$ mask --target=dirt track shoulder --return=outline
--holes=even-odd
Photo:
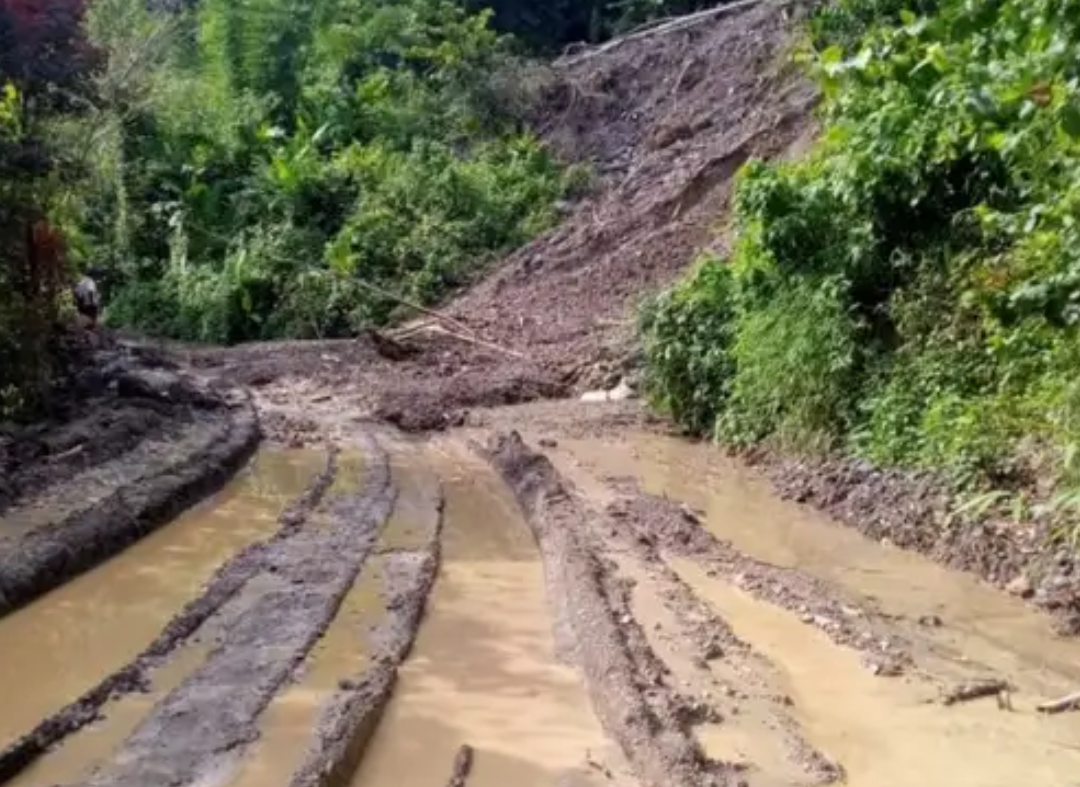
[[[261,436],[258,415],[250,399],[237,390],[207,402],[170,404],[184,418],[172,438],[146,441],[110,462],[104,478],[100,469],[92,468],[45,489],[36,496],[18,501],[0,520],[0,564],[0,615],[6,614],[99,563],[164,524],[194,502],[222,487],[251,455]],[[179,377],[175,384],[186,385]]]

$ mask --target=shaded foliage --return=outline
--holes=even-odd
[[[52,133],[54,120],[62,114],[77,115],[85,110],[87,76],[97,57],[82,31],[82,3],[75,0],[0,0],[0,419],[33,411],[47,398],[51,375],[49,337],[62,305],[60,294],[66,279],[66,242],[56,222],[64,222],[59,198],[78,175],[78,168]]]

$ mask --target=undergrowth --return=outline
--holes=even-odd
[[[681,282],[651,303],[642,316],[651,396],[689,429],[743,444],[778,441],[789,449],[848,452],[887,465],[928,469],[944,474],[961,490],[1071,489],[1076,482],[1080,424],[1077,417],[1080,298],[1080,60],[1080,5],[1059,0],[841,0],[818,11],[800,53],[822,88],[824,132],[809,156],[796,163],[751,163],[740,173],[735,204],[737,239],[729,259],[705,259]]]
[[[555,162],[494,92],[492,75],[514,64],[505,41],[488,26],[489,13],[471,14],[444,0],[320,0],[297,9],[287,0],[204,1],[192,12],[149,12],[139,0],[99,0],[91,6],[90,37],[108,58],[99,93],[108,98],[94,118],[102,131],[91,162],[96,176],[81,194],[80,232],[90,257],[112,280],[107,313],[108,321],[153,333],[217,343],[273,338],[345,335],[392,317],[399,297],[429,304],[465,283],[494,255],[521,244],[554,222],[556,202],[581,184],[581,173]],[[154,49],[143,51],[141,40],[157,38]]]

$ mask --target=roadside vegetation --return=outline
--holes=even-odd
[[[734,238],[729,256],[702,258],[687,277],[648,305],[642,313],[651,396],[688,429],[740,447],[766,443],[788,450],[853,454],[883,465],[933,470],[986,505],[1009,492],[1059,492],[1057,503],[1070,506],[1080,477],[1080,342],[1080,72],[1076,55],[1080,39],[1080,6],[1053,0],[839,0],[816,12],[800,54],[823,90],[823,130],[813,151],[798,163],[750,163],[740,175],[735,201]],[[1016,511],[1023,516],[1025,496],[1019,496]]]

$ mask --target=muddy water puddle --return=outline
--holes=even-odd
[[[78,783],[90,777],[94,768],[102,759],[102,755],[116,750],[157,703],[183,682],[205,659],[212,649],[211,643],[189,643],[173,653],[165,664],[150,675],[150,685],[146,692],[128,694],[106,706],[103,718],[65,739],[46,757],[37,759],[13,779],[5,783],[5,787],[48,787]]]
[[[701,598],[714,606],[738,635],[774,663],[793,702],[793,713],[811,743],[845,767],[850,787],[910,787],[919,783],[955,787],[1008,787],[1019,784],[1035,787],[1064,787],[1080,780],[1080,736],[1075,724],[1039,717],[1028,707],[1017,707],[1015,712],[1000,710],[993,699],[948,707],[932,702],[933,691],[921,683],[877,678],[860,665],[857,654],[834,644],[819,629],[802,624],[795,614],[757,600],[721,580],[710,578],[698,564],[678,559],[672,565]]]
[[[32,728],[42,719],[77,698],[104,677],[135,657],[157,636],[173,615],[195,596],[217,568],[247,544],[270,536],[277,528],[277,517],[325,466],[325,455],[316,451],[265,451],[259,453],[251,465],[216,495],[108,561],[0,621],[0,696],[3,708],[0,718],[0,746]]]
[[[978,664],[1023,684],[1026,689],[1051,695],[1080,680],[1080,642],[1055,638],[1045,618],[1022,603],[963,573],[953,572],[921,556],[875,542],[804,507],[778,499],[764,480],[709,446],[651,434],[640,434],[621,439],[589,440],[561,440],[551,456],[570,477],[580,476],[586,485],[597,477],[632,478],[647,492],[684,502],[704,513],[706,525],[716,536],[753,557],[778,566],[792,567],[832,583],[854,595],[876,601],[884,611],[913,620],[935,614],[946,624],[941,628],[917,633],[933,649],[933,659],[965,666]]]
[[[216,783],[233,787],[271,787],[287,784],[289,776],[298,770],[310,745],[320,712],[337,692],[342,679],[359,674],[369,660],[368,634],[386,615],[383,598],[383,568],[381,559],[377,555],[366,562],[359,577],[344,599],[335,618],[306,659],[297,680],[275,696],[259,720],[260,737],[245,755],[236,772]]]
[[[458,749],[466,743],[476,750],[469,787],[551,787],[561,774],[580,766],[588,748],[601,749],[606,745],[574,670],[556,663],[542,567],[527,528],[510,494],[486,465],[459,455],[438,461],[445,496],[442,567],[412,654],[402,669],[393,697],[352,781],[352,787],[443,787],[448,781]]]

